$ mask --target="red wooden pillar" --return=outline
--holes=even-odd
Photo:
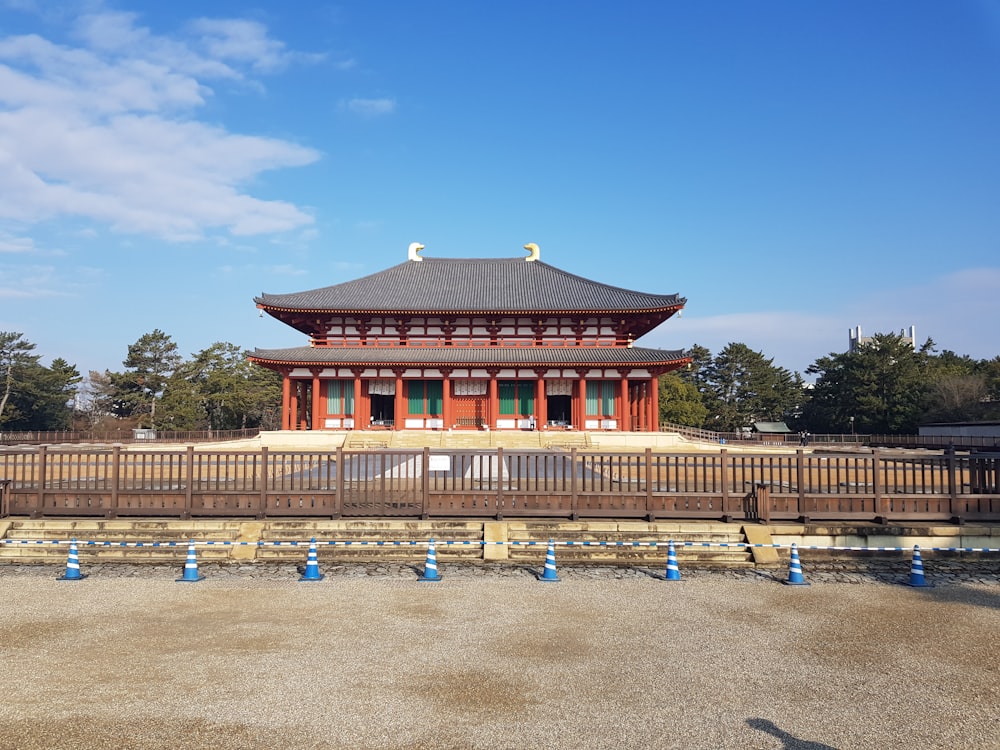
[[[658,417],[658,378],[654,375],[650,380],[648,398],[648,417],[649,431],[654,432],[659,432]]]
[[[308,413],[307,400],[306,398],[308,385],[307,381],[299,381],[299,413],[298,415],[299,425],[298,429],[303,430],[308,429],[308,424],[307,417]]]
[[[288,430],[298,430],[298,416],[299,402],[298,398],[299,394],[299,385],[297,381],[290,380],[289,408],[287,413],[288,425]]]
[[[618,398],[619,405],[617,414],[619,431],[626,431],[630,430],[628,390],[628,384],[627,371],[619,371],[620,377],[619,397]]]
[[[570,427],[575,429],[578,424],[579,402],[579,391],[580,379],[575,379],[571,381],[571,398],[570,421]]]
[[[489,375],[487,401],[487,427],[491,430],[495,429],[499,413],[498,385],[497,380],[498,370],[488,370]]]
[[[394,370],[395,380],[394,411],[394,421],[393,430],[402,430],[405,418],[404,414],[406,402],[404,397],[403,386],[402,370]]]
[[[317,430],[322,429],[325,425],[323,418],[324,411],[321,407],[325,404],[326,399],[321,396],[320,388],[319,369],[311,369],[312,378],[311,387],[311,411],[312,429]]]
[[[647,388],[647,382],[641,381],[637,384],[635,393],[636,427],[637,431],[645,431],[645,395]]]
[[[448,369],[441,369],[442,377],[442,428],[446,430],[450,429],[453,423],[452,387],[451,374],[452,371]]]
[[[540,429],[547,424],[547,404],[545,390],[545,379],[544,381],[545,370],[535,370],[536,379],[535,399],[536,429]]]
[[[586,378],[587,370],[577,370],[578,379],[575,384],[576,397],[573,399],[574,413],[573,425],[575,429],[585,430],[587,417],[586,410]]]
[[[288,371],[282,371],[282,397],[281,420],[281,430],[291,430],[290,405],[291,398],[290,393],[290,377]]]
[[[352,370],[354,395],[354,408],[352,416],[354,421],[354,425],[353,429],[360,429],[368,426],[368,419],[366,414],[370,414],[370,410],[365,409],[365,399],[362,395],[362,391],[361,370]]]
[[[639,419],[639,431],[649,431],[649,425],[648,421],[649,413],[649,386],[648,382],[643,382],[641,387],[640,398],[638,405]]]

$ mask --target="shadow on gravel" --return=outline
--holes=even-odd
[[[951,584],[943,586],[919,589],[927,598],[939,602],[965,604],[987,608],[1000,609],[1000,593],[970,587],[963,584]]]
[[[800,739],[781,729],[770,720],[759,718],[751,718],[746,720],[747,725],[754,729],[770,734],[782,741],[784,750],[839,750],[833,746],[822,743]]]
[[[539,580],[542,578],[544,570],[536,568],[532,566],[520,564],[515,566],[516,569],[529,573],[533,577]]]
[[[787,571],[783,570],[757,568],[750,570],[750,575],[757,578],[768,580],[780,583],[787,578]]]
[[[652,570],[652,569],[641,567],[637,567],[633,569],[637,572],[657,580],[665,580],[665,574],[661,572]]]

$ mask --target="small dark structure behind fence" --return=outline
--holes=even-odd
[[[119,446],[97,449],[43,447],[0,450],[1,515],[104,517],[130,516],[191,517],[507,517],[785,520],[802,519],[909,521],[1000,521],[1000,456],[994,454],[903,456],[881,452],[756,454],[731,452],[693,453],[509,450],[432,450],[236,451],[182,449],[130,451]]]

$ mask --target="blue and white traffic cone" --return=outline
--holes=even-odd
[[[77,541],[74,537],[70,543],[65,574],[57,579],[60,580],[80,580],[86,577],[86,574],[81,574],[78,555],[77,545]]]
[[[912,587],[930,587],[933,585],[928,583],[925,578],[921,555],[918,545],[914,545],[910,571],[909,576],[908,585]]]
[[[681,580],[676,554],[674,540],[668,540],[667,565],[664,580],[669,581],[677,581]]]
[[[804,579],[797,549],[797,546],[794,542],[791,546],[791,556],[787,579],[783,581],[784,584],[789,585],[806,586],[810,585]]]
[[[554,542],[551,538],[548,543],[544,566],[543,573],[538,580],[545,582],[557,582],[560,580],[557,574],[554,549]]]
[[[305,570],[299,581],[321,581],[325,577],[319,571],[316,543],[315,538],[311,538]]]
[[[431,538],[428,542],[428,547],[423,576],[418,579],[421,581],[440,581],[441,577],[438,572],[434,540]]]
[[[176,579],[177,582],[196,582],[204,580],[205,576],[199,574],[195,548],[195,544],[194,540],[190,540],[182,578]]]

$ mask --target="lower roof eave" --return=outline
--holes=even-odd
[[[266,367],[301,368],[332,367],[357,369],[384,368],[472,369],[515,368],[563,368],[676,369],[692,361],[683,351],[639,348],[607,348],[523,349],[504,347],[459,350],[443,347],[438,349],[410,348],[383,349],[299,347],[285,350],[256,350],[247,356],[251,361]]]

